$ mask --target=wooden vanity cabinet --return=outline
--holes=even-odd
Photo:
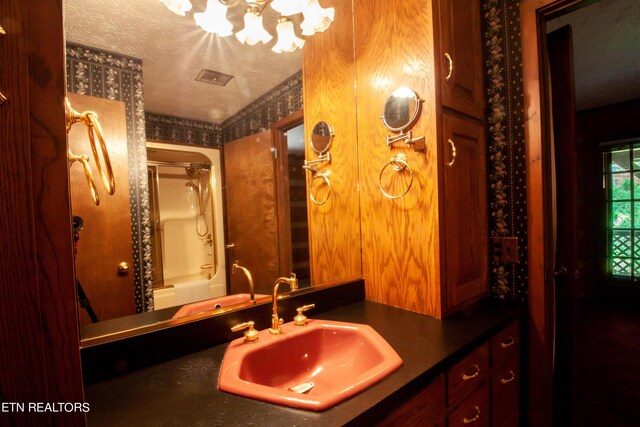
[[[488,236],[485,150],[484,128],[480,122],[442,113],[442,135],[441,146],[442,152],[443,188],[441,225],[444,238],[441,243],[444,253],[443,265],[447,312],[451,312],[473,299],[486,293],[488,284]]]
[[[363,272],[367,285],[367,299],[442,319],[473,303],[488,293],[488,226],[482,59],[481,8],[479,0],[407,0],[400,2],[375,2],[356,0],[354,4],[357,95],[357,113]],[[402,86],[411,88],[422,100],[420,115],[410,129],[413,138],[424,137],[424,149],[401,141],[386,145],[387,136],[395,134],[384,127],[380,117],[386,99],[393,90]],[[391,200],[381,193],[383,169],[392,157],[401,153],[410,167],[411,186],[401,197]],[[384,176],[402,188],[400,175],[392,181],[388,174]]]
[[[491,339],[492,365],[491,397],[492,405],[492,426],[497,427],[519,426],[520,384],[520,351],[519,322],[515,321]]]
[[[480,0],[436,0],[434,6],[437,47],[435,51],[437,70],[436,76],[440,84],[441,121],[440,154],[439,166],[442,170],[441,231],[444,256],[442,262],[444,289],[443,301],[445,305],[444,315],[450,314],[467,303],[486,293],[488,286],[488,224],[487,211],[485,130],[482,122],[484,115],[481,21]]]
[[[442,105],[470,116],[482,120],[484,111],[483,94],[481,19],[481,9],[479,0],[437,0],[436,5],[436,17],[439,27],[439,51],[437,55],[441,75],[440,84]]]
[[[516,320],[469,353],[404,403],[386,414],[376,425],[381,426],[404,426],[408,425],[456,427],[461,426],[486,427],[516,427],[519,422],[520,393],[519,322]]]
[[[444,426],[445,404],[445,381],[444,374],[441,374],[426,387],[411,398],[402,405],[395,408],[384,416],[376,425],[385,427],[392,426],[420,426],[429,427]]]

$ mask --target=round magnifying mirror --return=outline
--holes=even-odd
[[[393,92],[388,98],[385,104],[382,119],[386,128],[395,132],[402,132],[413,124],[417,118],[420,110],[420,100],[415,92],[409,88],[405,87],[400,87]]]
[[[317,122],[312,131],[311,140],[311,147],[317,154],[321,155],[325,153],[329,150],[333,136],[333,132],[329,124],[323,121],[319,121],[321,122]]]

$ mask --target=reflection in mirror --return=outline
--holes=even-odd
[[[419,117],[422,101],[412,89],[405,87],[400,87],[390,95],[385,103],[381,118],[386,128],[399,134],[394,136],[387,135],[386,142],[388,146],[396,142],[402,142],[412,147],[414,151],[421,151],[425,149],[425,140],[424,136],[414,137],[410,129]],[[383,193],[388,196],[384,189]],[[393,167],[396,171],[396,166]]]
[[[152,253],[154,289],[153,293],[155,310],[226,295],[225,274],[219,270],[218,254],[222,252],[221,243],[221,189],[216,184],[220,179],[220,159],[218,150],[202,148],[197,151],[181,151],[174,149],[161,149],[158,145],[147,148],[147,155],[152,231]]]
[[[101,322],[93,325],[84,310],[80,310],[82,337],[92,336],[92,330],[113,333],[118,329],[142,328],[175,318],[188,300],[191,306],[182,312],[187,316],[214,309],[225,310],[245,302],[250,289],[244,274],[230,274],[231,264],[236,260],[253,274],[257,302],[272,287],[274,278],[296,272],[301,279],[301,287],[309,285],[308,231],[306,227],[306,207],[299,210],[296,198],[306,194],[305,179],[298,179],[304,159],[302,148],[288,155],[283,150],[278,157],[289,161],[289,182],[302,183],[302,188],[287,186],[289,204],[283,204],[278,179],[271,178],[271,205],[265,211],[266,195],[250,203],[242,192],[233,198],[242,202],[235,215],[228,212],[230,195],[240,184],[252,189],[252,179],[265,184],[265,175],[248,173],[249,169],[229,164],[235,143],[270,128],[273,123],[302,108],[301,51],[274,54],[269,46],[246,46],[233,37],[225,38],[204,32],[193,23],[193,14],[203,12],[207,2],[196,0],[186,18],[172,13],[157,0],[126,1],[70,0],[64,1],[67,44],[67,79],[69,95],[83,99],[73,107],[97,112],[108,140],[118,188],[113,198],[104,198],[99,208],[82,207],[81,199],[92,200],[83,192],[87,183],[77,184],[74,180],[85,179],[78,167],[71,170],[72,212],[84,218],[85,226],[79,234],[77,276]],[[269,223],[271,238],[259,239],[250,233],[245,244],[232,233],[238,218],[248,211]],[[282,167],[274,164],[273,143],[268,143],[261,154],[272,171]],[[243,7],[228,10],[228,18],[237,29],[242,28]],[[274,34],[277,15],[269,6],[265,10],[265,27]],[[298,134],[303,148],[302,127],[285,132],[292,142]],[[289,235],[288,256],[283,255],[283,235]],[[128,273],[117,270],[123,261],[130,266]],[[268,248],[269,258],[278,262],[266,261],[261,247]],[[257,161],[245,151],[243,157],[251,164]],[[195,81],[195,76],[204,74],[207,84]],[[159,142],[147,147],[147,139]],[[300,26],[293,17],[297,33]],[[207,303],[196,306],[203,298]]]
[[[420,108],[420,100],[414,91],[406,87],[401,87],[394,91],[388,98],[385,104],[382,119],[385,126],[388,129],[395,132],[401,132],[410,127],[417,118]]]
[[[328,123],[323,121],[319,121],[314,127],[312,131],[311,140],[310,144],[312,148],[317,154],[322,155],[326,153],[329,149],[334,135],[332,130]]]

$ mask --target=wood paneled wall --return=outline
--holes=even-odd
[[[438,143],[434,49],[433,6],[431,0],[407,0],[399,2],[355,0],[355,49],[356,55],[358,146],[361,192],[363,263],[367,299],[438,317],[441,313],[438,199],[438,169],[437,165]],[[423,99],[421,116],[413,128],[414,136],[425,136],[427,149],[423,152],[417,152],[401,143],[388,147],[386,143],[387,130],[380,119],[386,99],[397,88],[403,86],[411,88]],[[380,171],[394,154],[404,152],[415,177],[410,191],[402,198],[391,200],[382,195],[378,184]],[[389,167],[385,170],[394,175],[393,168]],[[394,180],[393,175],[384,178]]]
[[[337,0],[323,1],[323,7],[335,7],[335,20],[329,30],[307,39],[303,52],[303,76],[305,140],[309,141],[312,129],[319,120],[330,124],[335,134],[330,151],[332,163],[320,169],[330,171],[331,193],[326,204],[320,205],[308,202],[309,228],[314,232],[310,235],[311,275],[313,285],[334,282],[361,276],[360,217],[358,195],[358,180],[355,83],[354,66],[352,12],[349,2]],[[306,160],[316,159],[317,155],[306,143]],[[307,172],[307,187],[310,188],[312,173]],[[318,180],[313,184],[314,190]]]
[[[65,79],[62,7],[60,0],[25,1],[21,0],[7,0],[0,3],[0,23],[8,34],[0,37],[0,90],[9,98],[0,108],[0,138],[3,148],[0,154],[1,181],[0,218],[0,361],[0,401],[8,402],[37,402],[79,402],[83,401],[72,252],[73,248],[69,204],[66,138],[64,112]],[[60,412],[30,413],[13,412],[1,414],[0,425],[84,425],[84,414]]]

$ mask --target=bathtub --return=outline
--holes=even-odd
[[[176,306],[176,296],[175,289],[171,286],[166,286],[153,290],[154,300],[154,309],[159,309]],[[209,298],[214,298],[221,297],[226,295],[226,284],[221,282],[215,277],[209,280],[209,286],[210,294]],[[180,281],[186,281],[185,279]]]

